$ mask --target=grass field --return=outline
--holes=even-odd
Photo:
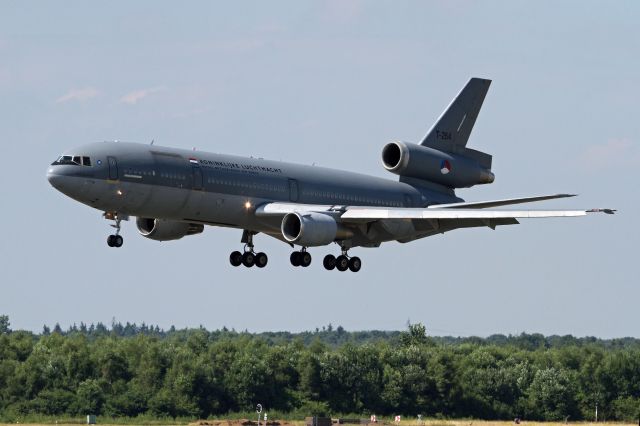
[[[401,421],[399,424],[392,422],[377,423],[398,426],[514,426],[514,422],[508,421],[457,420],[423,420],[421,423],[414,419]],[[194,426],[202,424],[214,425],[219,422],[222,426],[231,425],[229,426],[239,425],[240,423],[236,421],[227,421],[220,419],[197,422],[186,423],[180,422],[170,422],[164,423],[155,421],[151,422],[129,423],[100,423],[98,418],[98,426],[121,426],[124,424],[132,426],[141,425],[152,425],[156,426],[165,425],[187,425]],[[564,426],[568,425],[595,426],[613,425],[618,426],[639,426],[639,423],[612,422],[600,422],[596,423],[590,422],[551,422],[521,421],[520,425],[525,426]],[[49,423],[18,423],[33,426],[49,426],[53,424],[60,426],[84,424],[81,420],[75,421],[75,419],[65,423],[57,423],[53,421]],[[291,426],[305,426],[304,421],[294,420],[285,422]],[[17,423],[0,423],[0,426],[15,426]]]

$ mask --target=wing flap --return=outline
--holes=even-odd
[[[258,206],[255,211],[256,216],[262,217],[273,216],[283,216],[289,213],[298,212],[298,213],[311,212],[317,212],[340,211],[339,206],[330,205],[305,204],[272,202],[274,203],[268,203]],[[340,206],[344,210],[345,206]]]

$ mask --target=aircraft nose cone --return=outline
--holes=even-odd
[[[63,174],[58,173],[54,172],[54,170],[50,168],[47,172],[47,179],[52,186],[59,191],[64,193],[68,193],[68,177]]]

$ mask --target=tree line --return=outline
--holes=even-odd
[[[94,414],[115,417],[153,416],[203,418],[250,411],[259,402],[271,411],[293,416],[349,414],[367,416],[371,414],[455,418],[557,420],[593,420],[596,402],[600,419],[637,421],[640,407],[640,340],[631,338],[608,340],[532,334],[479,338],[429,337],[423,324],[409,325],[406,331],[391,332],[383,331],[350,332],[332,325],[305,333],[253,333],[231,330],[181,329],[163,330],[156,326],[112,323],[110,327],[99,325],[44,328],[41,334],[11,330],[8,318],[0,315],[0,418],[9,421],[30,415],[71,416]]]

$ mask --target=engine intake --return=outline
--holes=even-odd
[[[398,175],[437,183],[452,188],[470,187],[477,184],[485,184],[494,182],[494,174],[490,171],[491,159],[490,155],[466,148],[464,150],[465,155],[445,152],[421,145],[409,144],[402,142],[393,142],[386,145],[382,151],[382,161],[385,169]]]
[[[284,216],[281,226],[281,231],[283,236],[286,241],[303,246],[321,246],[326,245],[334,241],[338,237],[339,229],[337,222],[332,216],[326,214],[313,212],[301,214],[302,213],[289,213]]]
[[[137,217],[136,221],[136,225],[140,234],[145,237],[158,241],[165,241],[176,240],[188,235],[192,235],[202,233],[204,229],[204,225],[200,224],[175,221],[161,219]]]

